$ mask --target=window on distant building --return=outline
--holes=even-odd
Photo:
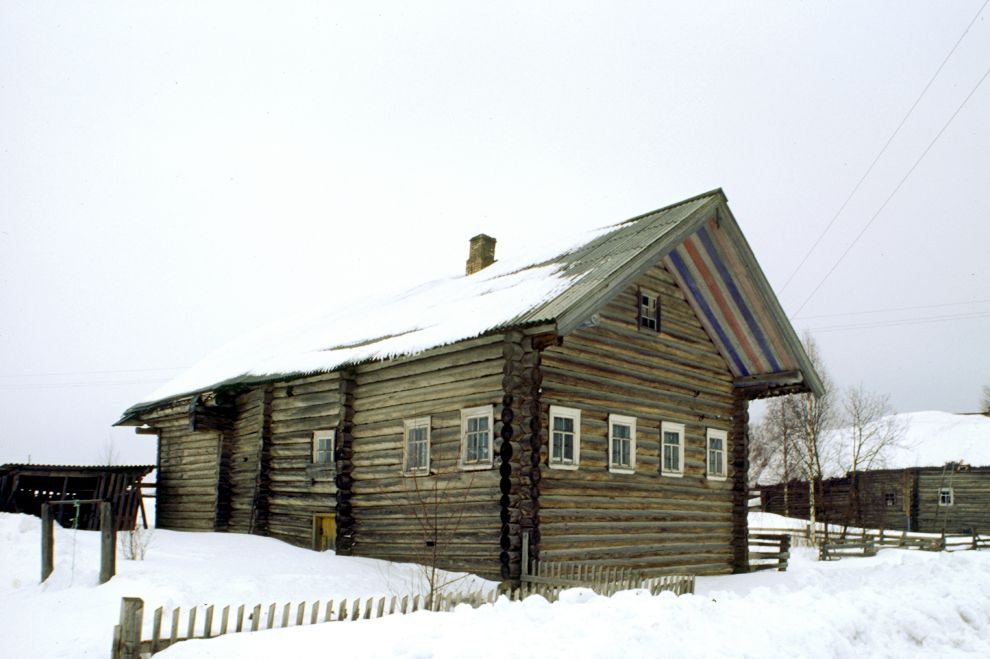
[[[638,289],[639,327],[660,332],[660,308],[659,295],[651,291],[644,289]]]
[[[884,493],[884,501],[885,507],[892,507],[896,506],[896,493]]]
[[[661,422],[661,443],[662,447],[661,464],[661,475],[683,477],[684,469],[684,456],[685,428],[684,424],[669,422]]]
[[[493,406],[487,406],[465,409],[461,409],[461,435],[462,439],[461,454],[461,466],[465,469],[481,469],[490,468],[493,463],[493,433],[494,421]]]
[[[334,464],[334,455],[335,430],[321,430],[313,432],[312,439],[312,463],[316,465],[330,465]]]
[[[727,474],[726,463],[726,455],[727,435],[726,431],[709,428],[707,431],[707,478],[714,480],[724,480]]]
[[[954,505],[954,493],[952,487],[945,487],[939,489],[939,506],[950,506]]]
[[[636,419],[632,417],[609,414],[609,470],[618,473],[634,473],[636,457]]]
[[[550,468],[569,469],[577,469],[580,461],[580,431],[581,415],[580,410],[555,406],[550,406],[550,447],[549,464]]]
[[[403,469],[405,474],[428,474],[430,466],[430,417],[422,417],[417,419],[405,420],[404,425],[404,431],[405,435]]]

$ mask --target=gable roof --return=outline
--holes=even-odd
[[[335,370],[343,366],[411,354],[509,328],[554,323],[560,336],[571,332],[649,268],[661,261],[670,269],[735,376],[742,379],[788,371],[790,384],[821,392],[820,381],[729,210],[724,192],[718,189],[552,246],[548,253],[523,263],[500,261],[472,275],[437,280],[389,298],[370,299],[344,307],[328,304],[295,319],[277,321],[226,345],[125,412],[119,425],[167,401],[237,383],[259,382]]]

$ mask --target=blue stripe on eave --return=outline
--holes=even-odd
[[[718,336],[722,344],[728,352],[731,359],[738,369],[738,375],[749,375],[750,373],[736,351],[732,343],[726,335],[724,330],[695,281],[688,270],[686,265],[677,250],[673,250],[669,254],[671,261],[690,291],[695,301]]]
[[[719,256],[706,227],[702,227],[697,234],[709,255],[733,300],[740,311],[768,361],[775,372],[782,370],[763,332],[749,308],[744,301],[733,279],[726,269],[723,261]]]

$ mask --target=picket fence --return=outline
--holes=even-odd
[[[449,612],[462,603],[475,607],[494,602],[501,594],[515,602],[532,595],[539,595],[552,602],[557,601],[563,590],[579,586],[590,588],[600,595],[609,596],[624,589],[645,588],[655,595],[667,591],[677,594],[694,593],[694,578],[685,576],[642,577],[628,570],[608,569],[579,564],[543,564],[543,574],[525,575],[518,585],[505,584],[485,590],[449,590],[433,596],[374,597],[291,603],[254,604],[253,608],[244,605],[232,606],[201,605],[185,609],[177,606],[169,613],[159,606],[152,614],[149,639],[145,633],[144,601],[139,598],[122,598],[119,624],[114,627],[112,659],[136,659],[149,656],[181,641],[193,639],[207,639],[226,634],[265,630],[332,622],[365,620],[420,611]]]

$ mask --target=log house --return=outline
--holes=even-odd
[[[338,309],[285,336],[262,333],[265,343],[241,342],[242,362],[226,349],[126,411],[118,423],[158,436],[158,524],[164,528],[265,534],[299,545],[347,554],[425,563],[507,580],[520,577],[524,534],[534,559],[595,562],[649,573],[715,574],[747,570],[746,489],[748,400],[821,389],[820,382],[735,221],[722,190],[716,190],[611,226],[523,264],[494,262],[495,240],[484,235],[473,238],[465,276],[420,287],[401,298],[354,310]],[[360,334],[380,317],[389,335]]]

